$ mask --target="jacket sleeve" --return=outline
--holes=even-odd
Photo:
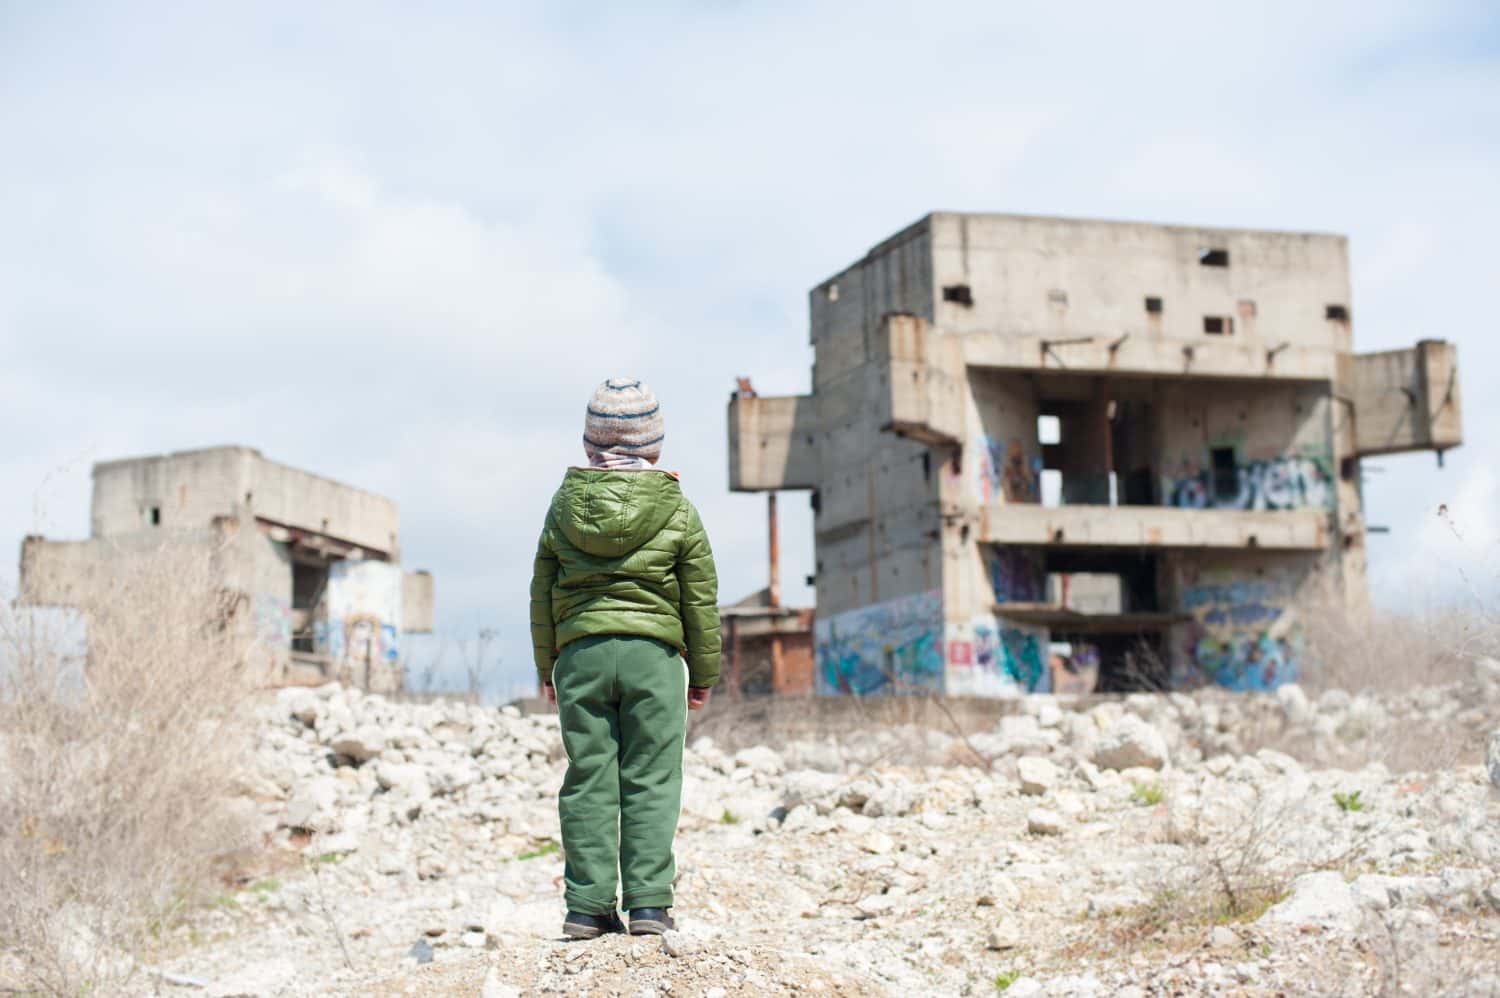
[[[558,559],[549,544],[549,529],[551,522],[549,517],[539,538],[530,590],[530,621],[535,663],[540,683],[549,683],[557,655],[555,626],[552,603],[552,590],[558,574]]]
[[[716,569],[707,535],[698,512],[688,504],[688,522],[676,568],[681,597],[680,611],[684,629],[685,656],[689,674],[689,685],[697,687],[712,687],[719,681],[721,646]]]

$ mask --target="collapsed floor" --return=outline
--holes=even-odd
[[[158,962],[170,980],[214,995],[381,994],[946,994],[1500,994],[1500,794],[1484,764],[1485,737],[1500,726],[1500,665],[1481,660],[1471,681],[1387,697],[1323,694],[1135,696],[1078,710],[1051,697],[1030,697],[991,731],[976,734],[888,727],[844,737],[724,751],[704,739],[690,745],[679,851],[679,930],[662,940],[613,937],[590,943],[562,942],[556,795],[564,766],[554,718],[452,703],[409,705],[334,687],[284,691],[262,710],[251,808],[274,847],[257,855],[216,908],[191,917]]]

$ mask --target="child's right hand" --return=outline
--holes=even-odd
[[[543,684],[543,692],[545,697],[549,704],[555,706],[557,702],[555,687],[551,682]]]
[[[708,687],[690,687],[688,689],[688,706],[690,710],[697,710],[703,708],[708,702],[712,693],[712,688]]]

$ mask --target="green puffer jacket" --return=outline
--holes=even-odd
[[[579,638],[608,634],[639,635],[657,639],[680,649],[687,663],[691,686],[712,687],[719,679],[721,650],[716,573],[709,543],[697,510],[686,500],[674,475],[658,470],[626,471],[570,468],[552,501],[539,541],[531,587],[531,626],[536,667],[542,683],[549,682],[560,648]]]

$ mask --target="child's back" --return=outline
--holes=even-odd
[[[693,687],[712,687],[718,680],[719,624],[714,563],[702,522],[672,474],[654,469],[618,470],[570,468],[555,495],[545,521],[535,567],[532,598],[532,630],[539,672],[546,682],[556,650],[577,639],[604,634],[649,636],[685,651]]]
[[[616,887],[621,878],[632,932],[659,932],[672,925],[673,840],[680,811],[683,742],[688,706],[701,707],[718,678],[720,650],[716,572],[703,524],[672,474],[653,469],[663,436],[660,410],[649,390],[638,381],[611,380],[600,386],[589,406],[584,440],[591,467],[570,469],[552,500],[539,541],[531,590],[531,622],[538,679],[557,701],[569,768],[558,800],[564,846],[568,936],[587,938],[622,928],[616,913]]]

